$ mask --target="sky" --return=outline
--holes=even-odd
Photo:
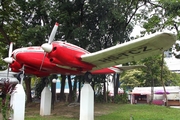
[[[136,37],[136,36],[140,35],[140,31],[143,31],[144,29],[137,25],[135,25],[133,30],[130,36],[131,37],[132,36]]]
[[[180,59],[175,58],[175,57],[173,54],[172,57],[166,58],[165,59],[167,65],[170,70],[179,70],[180,73]],[[174,50],[173,48],[173,52],[178,53],[180,53],[180,52],[176,52],[175,48]],[[180,44],[180,41],[175,42],[178,43]]]

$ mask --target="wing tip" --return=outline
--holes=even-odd
[[[163,31],[165,32],[160,32],[156,34],[167,36],[172,38],[172,40],[176,41],[177,37],[177,35],[169,31]]]

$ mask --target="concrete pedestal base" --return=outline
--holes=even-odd
[[[81,90],[80,103],[80,120],[94,120],[94,92],[92,88],[89,83],[85,83]]]
[[[47,115],[51,115],[51,100],[52,94],[48,87],[45,87],[42,92],[41,95],[40,111],[40,115],[43,116]]]
[[[10,104],[12,107],[12,115],[11,119],[14,120],[24,120],[25,114],[25,94],[22,84],[17,84],[15,88],[15,90],[12,94],[11,97]]]

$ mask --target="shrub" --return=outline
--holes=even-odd
[[[10,105],[10,97],[12,92],[13,92],[15,86],[16,85],[8,82],[10,81],[5,81],[7,82],[4,82],[2,90],[1,98],[0,99],[0,103],[1,111],[3,118],[3,120],[8,120],[13,111],[12,110],[12,109]]]
[[[95,102],[101,103],[99,102],[104,102],[104,96],[101,94],[97,94],[99,95],[95,95]]]
[[[117,94],[114,98],[114,103],[118,103],[116,104],[123,103],[127,103],[128,101],[128,96],[126,92],[125,93],[118,95]]]

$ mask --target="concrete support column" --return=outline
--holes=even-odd
[[[92,88],[89,83],[85,83],[81,90],[80,103],[80,120],[94,120],[94,92]]]
[[[44,87],[44,88],[41,94],[41,98],[40,109],[40,115],[43,116],[47,115],[51,115],[51,102],[52,94],[48,87]]]
[[[12,108],[12,117],[11,115],[12,118],[10,119],[15,120],[24,120],[25,114],[25,92],[23,87],[22,84],[18,84],[15,86],[15,90],[12,94],[11,97],[10,104]]]

